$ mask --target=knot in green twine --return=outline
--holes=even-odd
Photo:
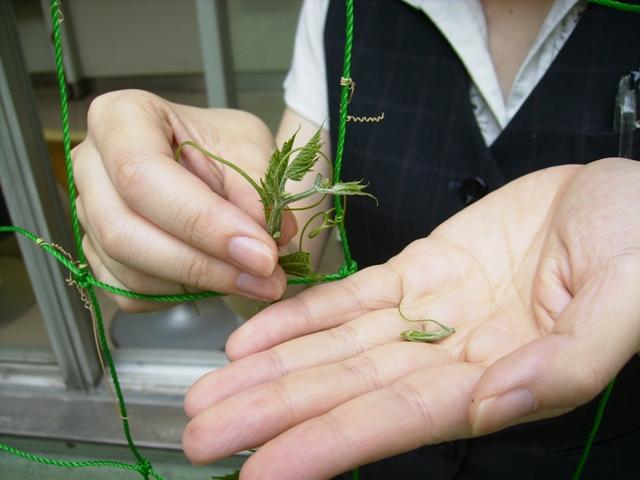
[[[358,270],[358,266],[356,261],[352,260],[348,261],[350,262],[346,262],[340,267],[339,272],[340,277],[343,278],[351,275],[357,272]]]
[[[152,467],[150,462],[147,458],[143,458],[138,462],[137,467],[137,469],[141,475],[142,475],[146,478],[149,476],[152,471]]]
[[[91,281],[89,272],[88,265],[84,263],[78,263],[76,269],[72,272],[72,276],[75,283],[80,287],[86,289],[91,286]]]

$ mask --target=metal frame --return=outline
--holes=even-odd
[[[87,85],[84,79],[84,75],[80,61],[69,8],[66,2],[60,2],[59,9],[63,16],[66,28],[61,29],[61,38],[63,46],[63,60],[66,76],[66,80],[70,98],[81,98],[85,96],[87,92]],[[53,35],[53,29],[50,11],[50,0],[40,0],[43,16],[49,32],[49,36]]]
[[[198,26],[208,105],[210,107],[219,107],[232,108],[237,106],[237,98],[233,78],[234,73],[231,50],[226,0],[196,0],[196,7]]]
[[[125,445],[117,412],[114,408],[112,395],[106,378],[101,384],[87,392],[71,391],[65,389],[63,384],[43,371],[24,364],[11,365],[13,372],[5,371],[0,386],[0,435],[6,434],[44,438],[55,438],[71,441],[86,441]],[[228,361],[222,352],[203,352],[194,351],[177,357],[174,352],[159,350],[115,350],[113,359],[118,367],[120,383],[131,409],[135,411],[135,421],[132,425],[136,443],[145,447],[180,449],[181,438],[187,419],[183,410],[183,399],[185,390],[203,374],[226,365]],[[54,366],[49,366],[50,374]]]
[[[0,183],[13,223],[38,234],[43,239],[65,245],[71,252],[73,243],[67,225],[36,110],[30,81],[23,57],[11,2],[0,2]],[[74,290],[67,288],[63,280],[66,274],[56,261],[25,239],[19,238],[19,244],[57,361],[67,386],[73,389],[87,389],[96,383],[100,375],[98,360],[93,345],[90,317]]]

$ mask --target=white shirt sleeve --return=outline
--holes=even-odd
[[[292,64],[284,83],[284,99],[287,107],[318,126],[322,125],[325,129],[329,128],[328,100],[324,48],[324,27],[329,4],[329,0],[304,0],[297,27]]]

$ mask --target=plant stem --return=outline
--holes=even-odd
[[[282,221],[282,210],[283,206],[280,202],[280,198],[277,198],[268,213],[266,213],[267,219],[267,232],[275,239],[279,238],[281,234],[280,230]]]
[[[289,195],[283,198],[283,206],[290,204],[311,196],[318,193],[315,187],[313,187],[310,189],[293,195]]]
[[[203,147],[190,140],[188,140],[181,143],[175,152],[174,159],[179,162],[182,150],[184,146],[190,146],[196,149],[206,156],[219,162],[231,168],[241,175],[246,180],[247,180],[260,196],[262,200],[264,200],[263,196],[262,189],[253,179],[253,178],[241,168],[235,164],[225,159],[214,154]]]
[[[314,220],[319,216],[324,215],[328,215],[331,211],[335,210],[333,208],[327,211],[321,211],[314,214],[305,224],[300,234],[299,245],[297,250],[302,251],[302,244],[306,230],[312,222]]]

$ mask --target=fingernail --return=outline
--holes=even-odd
[[[536,404],[534,396],[530,390],[524,389],[515,389],[501,395],[488,398],[482,401],[479,406],[473,427],[473,434],[480,434],[488,433],[507,426],[517,419],[534,411]]]
[[[266,277],[272,274],[275,267],[275,259],[272,251],[268,246],[261,242],[252,238],[246,237],[233,237],[229,243],[228,252],[232,260],[245,269],[250,272],[260,276]]]
[[[273,301],[279,297],[281,293],[280,288],[277,284],[276,278],[271,278],[267,279],[254,276],[248,273],[244,272],[239,274],[236,280],[236,286],[240,291],[259,300],[266,301]]]

